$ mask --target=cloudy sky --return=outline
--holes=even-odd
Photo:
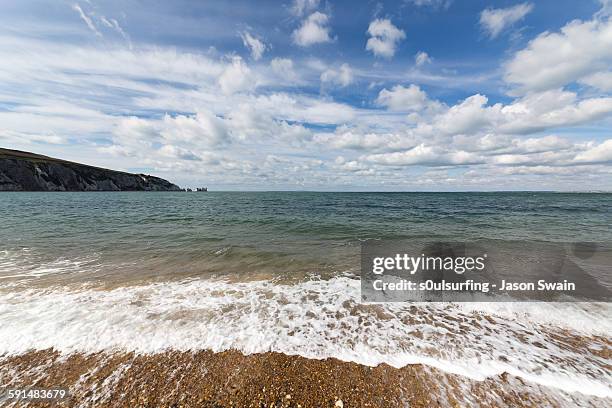
[[[17,0],[0,2],[0,146],[40,153],[100,166],[159,175],[184,186],[208,186],[212,189],[300,190],[612,190],[612,0],[485,1],[433,0],[376,1],[177,1],[95,0],[55,1]]]

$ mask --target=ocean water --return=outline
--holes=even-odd
[[[511,243],[549,242],[560,243],[594,242],[612,244],[612,194],[508,193],[326,193],[288,192],[126,193],[0,193],[0,354],[53,347],[66,353],[108,350],[131,350],[147,353],[170,349],[238,349],[246,353],[275,351],[315,358],[333,357],[369,365],[385,363],[398,367],[417,362],[477,380],[507,372],[531,383],[570,393],[612,398],[611,350],[612,310],[608,303],[361,303],[359,278],[360,243],[369,239],[398,239],[420,241]],[[591,278],[609,290],[612,266],[605,257],[599,260]]]

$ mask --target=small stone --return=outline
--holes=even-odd
[[[289,400],[291,399],[291,395],[289,394],[288,394],[284,397]]]
[[[343,401],[341,400],[337,400],[334,406],[337,408],[343,408],[344,406]]]

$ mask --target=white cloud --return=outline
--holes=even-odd
[[[109,152],[126,156],[135,155],[141,152],[145,152],[151,149],[153,144],[160,141],[159,127],[156,122],[136,117],[136,116],[122,117],[118,120],[112,133],[114,145],[104,149],[110,149]]]
[[[228,95],[237,92],[249,90],[253,89],[256,85],[251,71],[247,65],[243,61],[240,57],[234,57],[229,65],[225,69],[218,80],[219,85],[223,93]]]
[[[602,6],[600,10],[596,13],[596,17],[599,18],[604,18],[612,15],[612,0],[599,0]]]
[[[161,129],[160,134],[166,142],[173,143],[187,143],[198,146],[214,146],[223,144],[229,142],[229,132],[226,125],[223,120],[210,112],[203,110],[199,110],[194,116],[182,115],[173,116],[165,115],[162,124],[163,128]]]
[[[79,16],[85,23],[90,30],[97,36],[101,38],[105,38],[102,32],[98,27],[109,29],[119,34],[126,42],[129,48],[132,49],[132,43],[130,37],[116,19],[97,14],[98,13],[92,11],[88,12],[83,9],[78,3],[74,3],[71,8],[77,12]],[[89,5],[91,8],[91,2],[86,1]]]
[[[602,91],[607,92],[612,91],[612,72],[608,71],[609,72],[598,72],[580,79],[579,82],[585,84]]]
[[[419,51],[415,56],[415,65],[418,67],[422,66],[432,61],[430,57],[427,53],[423,51]]]
[[[228,126],[234,138],[239,140],[261,144],[274,140],[279,144],[286,143],[297,146],[311,138],[311,132],[303,126],[299,124],[290,124],[286,121],[275,118],[267,109],[261,109],[260,107],[245,103],[236,107],[228,114],[227,119]]]
[[[345,87],[352,83],[354,79],[353,71],[349,65],[344,63],[336,70],[331,68],[326,70],[321,74],[320,79],[323,83],[329,83],[336,84],[342,87]]]
[[[261,110],[268,112],[273,112],[274,116],[279,119],[294,122],[303,122],[315,124],[340,125],[353,121],[357,118],[355,109],[349,105],[317,98],[284,93],[275,93],[268,95],[261,95],[248,102],[256,106]]]
[[[39,133],[31,133],[17,132],[9,130],[4,130],[0,129],[0,141],[6,141],[6,143],[10,145],[18,142],[50,144],[58,144],[56,145],[66,144],[69,142],[66,137],[58,135],[53,132]]]
[[[599,163],[612,162],[612,139],[609,139],[596,146],[593,146],[583,152],[578,154],[575,158],[575,162],[590,163]]]
[[[320,0],[294,0],[291,6],[290,11],[293,15],[300,17],[314,10],[319,6]]]
[[[319,43],[331,42],[330,29],[328,26],[329,18],[327,15],[317,11],[312,14],[302,22],[302,25],[292,33],[292,38],[294,43],[300,46],[305,47]]]
[[[407,151],[368,155],[363,158],[367,161],[384,165],[400,166],[413,165],[430,165],[434,166],[443,165],[462,165],[482,163],[483,159],[475,154],[464,151],[445,152],[442,148],[427,145],[423,143]]]
[[[382,133],[367,132],[365,133],[355,129],[352,129],[346,126],[339,126],[334,133],[324,133],[316,134],[313,139],[317,143],[336,149],[369,150],[370,149],[376,150],[383,147],[396,147],[402,143],[402,139],[399,135],[391,133],[382,134]],[[410,144],[403,148],[414,146]]]
[[[375,19],[370,24],[367,32],[370,36],[366,44],[366,49],[374,53],[374,55],[389,58],[394,57],[398,43],[402,40],[406,38],[404,31],[395,26],[389,19]]]
[[[228,127],[224,120],[205,110],[201,110],[193,115],[166,115],[161,119],[146,119],[133,116],[119,119],[113,131],[113,145],[100,147],[97,150],[115,156],[124,156],[150,163],[154,163],[161,168],[168,166],[189,171],[190,167],[185,167],[180,161],[194,162],[195,161],[207,164],[216,164],[217,162],[208,150],[229,143],[231,138]]]
[[[523,3],[511,7],[499,9],[486,9],[481,12],[480,17],[480,23],[483,29],[488,34],[490,38],[495,38],[502,32],[524,18],[533,8],[533,4],[529,3]]]
[[[384,89],[380,91],[376,101],[378,105],[387,107],[389,109],[395,111],[419,111],[426,108],[430,102],[425,92],[421,90],[419,86],[412,84],[408,87],[404,87],[400,85],[396,85],[390,90]]]
[[[453,106],[435,119],[435,127],[447,134],[454,134],[473,133],[483,128],[487,129],[490,125],[494,115],[499,110],[500,106],[486,107],[488,99],[485,95],[477,94],[469,97],[460,103]]]
[[[289,81],[293,81],[297,79],[297,75],[294,69],[294,65],[292,60],[287,58],[274,58],[270,63],[271,68],[274,73],[280,77],[284,79]]]
[[[250,52],[252,59],[256,61],[261,58],[268,47],[263,41],[254,36],[248,32],[242,32],[240,34],[244,45]]]
[[[488,98],[480,94],[473,95],[432,118],[430,124],[422,123],[421,128],[448,135],[465,134],[473,134],[477,132],[495,132],[505,134],[526,134],[559,127],[576,125],[603,118],[612,114],[612,98],[607,97],[586,99],[578,101],[574,92],[556,90],[532,94],[506,105],[499,103],[487,106]]]
[[[514,138],[507,135],[489,133],[475,139],[473,135],[457,135],[452,138],[452,144],[458,148],[470,151],[481,152],[488,155],[499,154],[529,154],[550,151],[548,152],[571,149],[575,146],[569,140],[555,135],[533,138]]]
[[[102,33],[98,30],[93,21],[82,9],[79,4],[74,3],[72,7],[79,15],[82,20],[84,21],[87,26],[96,36],[101,37],[102,37]]]
[[[131,40],[129,36],[120,25],[116,19],[111,18],[107,18],[104,16],[100,16],[100,20],[105,26],[114,30],[121,35],[122,38],[127,42],[130,49],[132,48],[132,45]]]
[[[22,105],[10,110],[0,111],[0,132],[4,134],[5,138],[16,141],[58,144],[69,139],[80,139],[85,135],[89,135],[96,132],[110,132],[112,128],[113,117],[92,109],[81,108],[76,104],[68,104],[59,100],[37,98],[34,105],[31,101],[21,101]]]
[[[201,161],[201,158],[196,154],[186,149],[172,145],[165,145],[158,149],[158,152],[163,156],[173,159],[186,160]]]
[[[548,152],[567,149],[572,147],[572,145],[568,140],[555,135],[548,135],[548,136],[536,138],[518,139],[513,140],[509,149],[514,152],[527,153],[533,153]]]
[[[560,32],[545,32],[529,42],[526,48],[516,53],[512,59],[506,64],[504,79],[509,83],[517,86],[513,93],[523,93],[558,88],[600,72],[607,72],[612,64],[612,19],[602,20],[593,20],[584,22],[577,20],[571,22],[563,27]]]
[[[136,50],[131,50],[120,47],[85,47],[68,44],[59,44],[14,37],[0,36],[0,52],[4,65],[0,75],[1,81],[25,84],[29,81],[34,82],[45,79],[38,84],[49,86],[71,85],[76,87],[81,86],[111,87],[115,86],[140,91],[152,91],[164,89],[159,87],[146,86],[138,82],[135,78],[151,78],[182,83],[204,84],[214,82],[223,71],[227,64],[212,59],[200,53],[182,52],[172,48],[156,47],[141,47]],[[37,99],[50,94],[37,95]],[[74,82],[74,75],[78,76],[79,80]],[[41,87],[37,85],[36,90],[40,91]]]
[[[608,97],[584,99],[578,101],[575,93],[567,91],[553,90],[530,94],[515,101],[511,104],[504,106],[498,105],[488,109],[490,118],[497,121],[498,129],[504,132],[515,133],[525,133],[534,132],[551,128],[576,125],[603,118],[612,114],[612,98]]]
[[[547,151],[545,152],[540,152],[532,154],[507,154],[495,155],[489,159],[489,163],[502,166],[530,166],[553,165],[566,165],[571,159],[573,154],[570,152],[557,152]]]

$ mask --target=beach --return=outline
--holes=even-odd
[[[132,407],[395,407],[403,406],[420,407],[456,407],[477,404],[483,407],[513,406],[518,407],[579,405],[597,407],[607,404],[606,398],[589,397],[556,391],[544,386],[528,386],[525,381],[505,373],[480,381],[470,381],[465,378],[421,365],[409,365],[399,369],[384,364],[373,367],[331,359],[317,360],[277,353],[269,353],[245,355],[236,351],[214,353],[209,351],[187,352],[167,352],[147,355],[98,353],[89,355],[73,354],[65,357],[51,349],[0,359],[0,381],[13,387],[58,387],[70,389],[70,397],[52,403],[43,401],[20,401],[16,403],[5,402],[6,406],[67,406]]]

